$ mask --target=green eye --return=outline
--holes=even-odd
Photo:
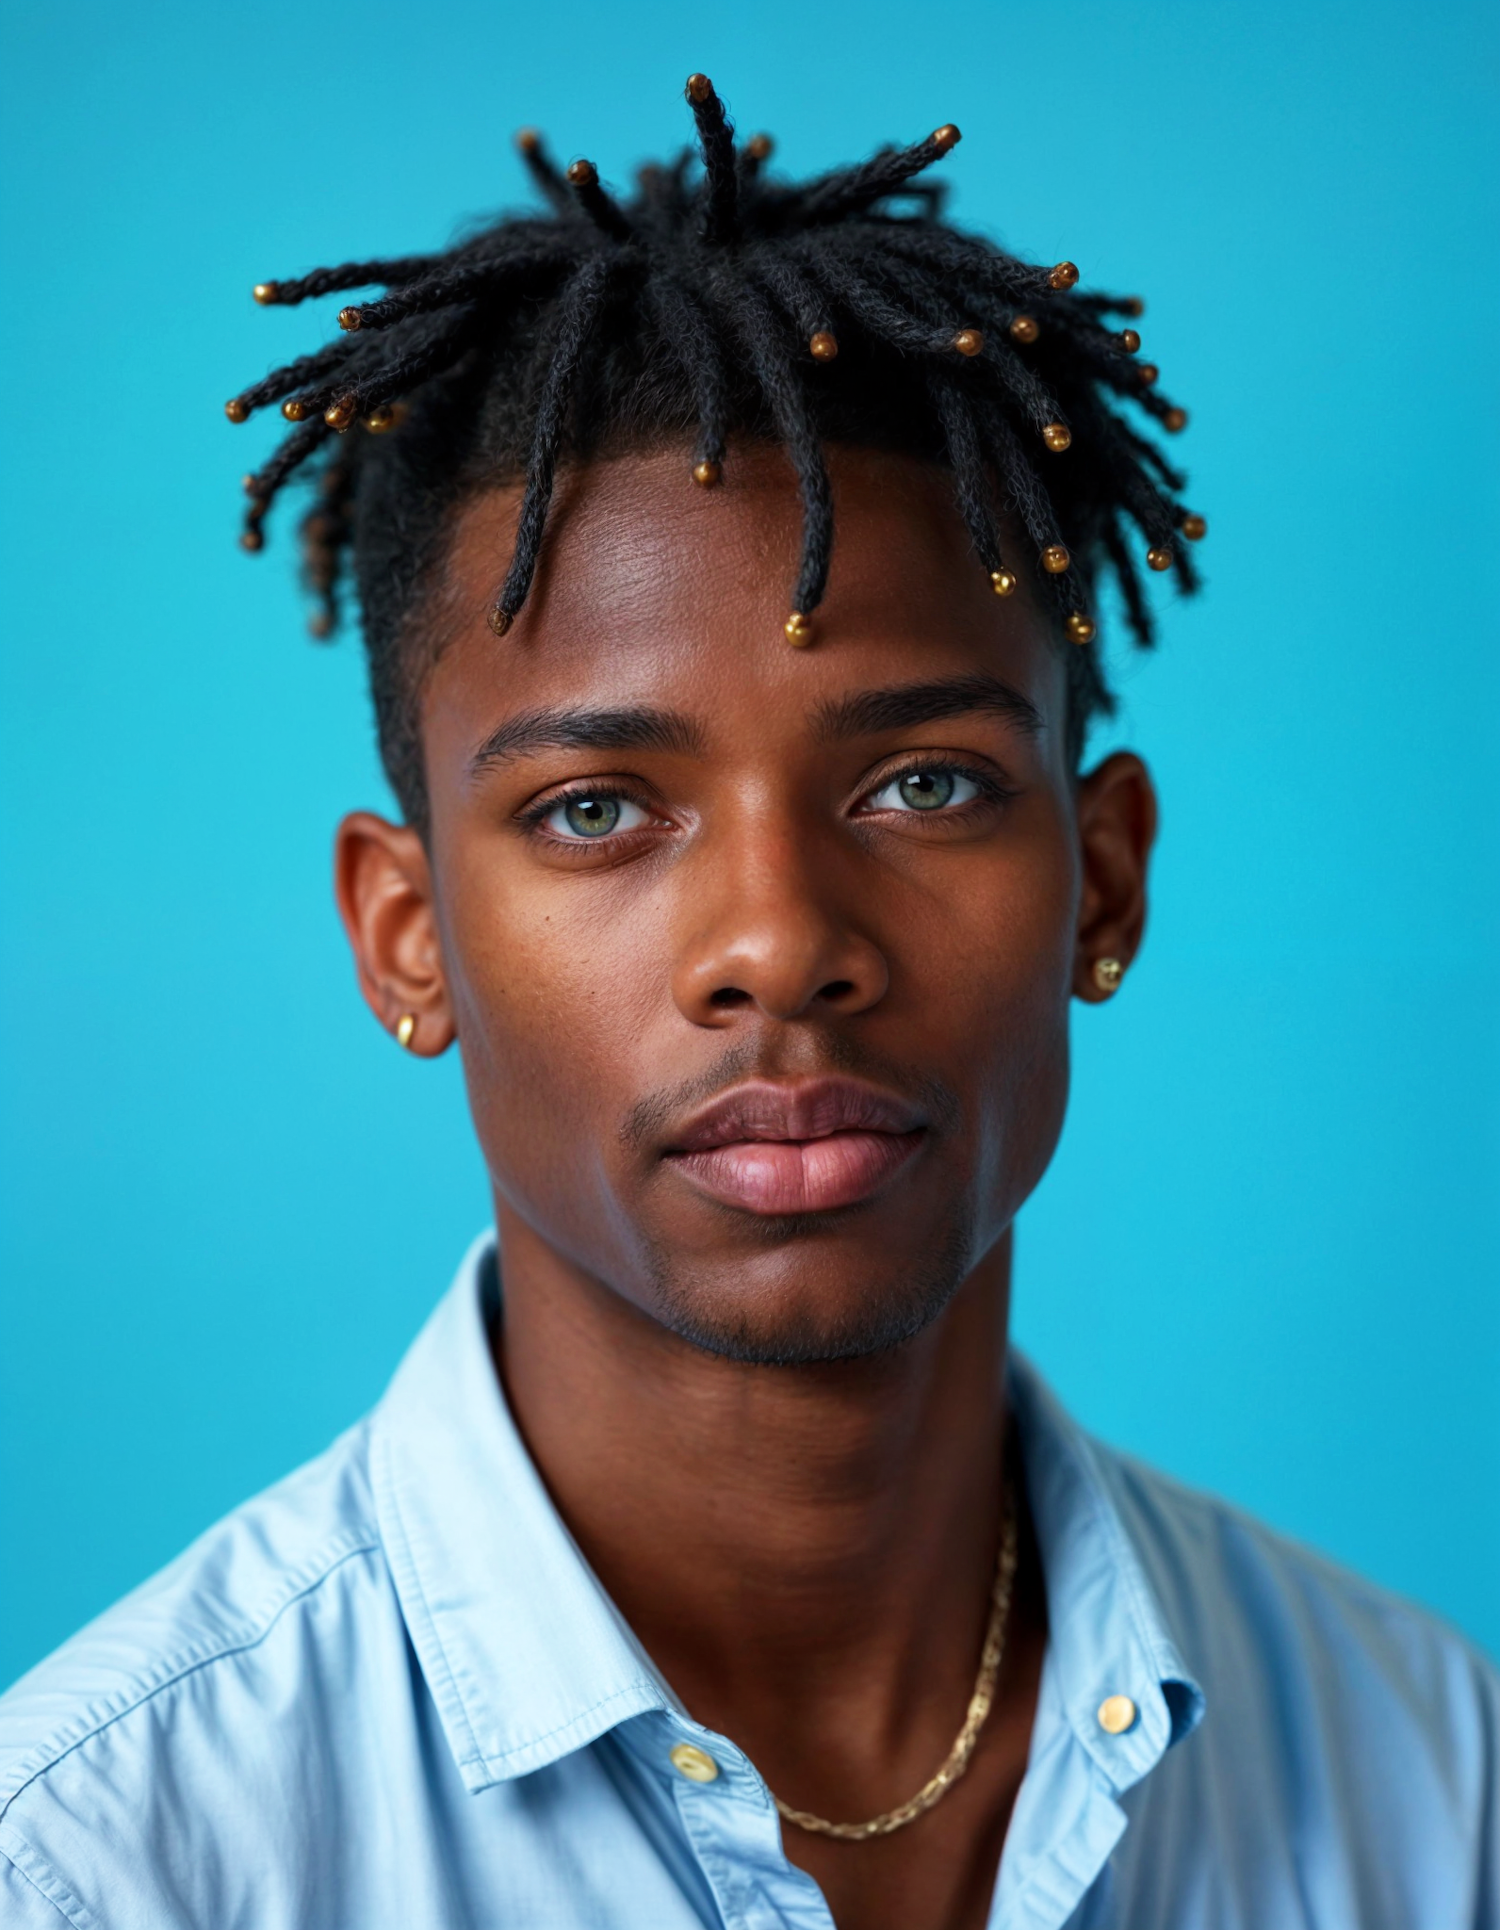
[[[966,804],[980,796],[980,787],[974,779],[959,771],[940,767],[925,769],[918,767],[890,780],[869,798],[869,808],[900,813],[938,813],[949,807]]]
[[[910,771],[898,780],[897,788],[902,802],[909,808],[920,811],[941,809],[952,801],[957,785],[956,775],[952,771]]]
[[[566,801],[561,811],[568,829],[577,837],[594,838],[606,835],[615,829],[622,813],[619,800],[612,798],[575,797]]]
[[[546,814],[544,822],[547,830],[558,839],[570,842],[603,840],[612,834],[641,828],[650,822],[649,813],[628,799],[613,796],[582,793],[559,801]]]

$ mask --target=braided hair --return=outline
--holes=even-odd
[[[525,479],[517,535],[488,619],[502,636],[524,604],[535,574],[559,461],[692,443],[691,480],[709,489],[720,481],[734,434],[779,441],[795,467],[803,509],[802,548],[784,634],[793,646],[813,641],[833,543],[833,507],[822,447],[836,441],[913,453],[946,466],[979,565],[1002,597],[1032,572],[1068,643],[1069,738],[1076,759],[1090,716],[1113,707],[1099,658],[1093,601],[1102,573],[1113,575],[1133,638],[1148,647],[1155,633],[1137,557],[1191,592],[1197,581],[1187,548],[1207,527],[1179,503],[1185,479],[1119,407],[1126,402],[1174,433],[1188,418],[1162,395],[1134,328],[1107,325],[1141,315],[1140,299],[1080,291],[1072,263],[1037,268],[942,220],[942,189],[917,178],[960,140],[957,127],[798,184],[766,174],[767,136],[740,143],[707,76],[686,82],[699,154],[641,168],[628,202],[610,195],[587,159],[560,170],[531,129],[516,140],[548,214],[506,217],[438,253],[349,263],[254,288],[259,303],[289,306],[327,293],[381,287],[380,296],[339,310],[340,337],[246,388],[225,406],[234,423],[275,404],[293,428],[265,465],[248,477],[243,546],[259,551],[271,502],[298,473],[318,475],[314,504],[301,523],[304,581],[315,598],[313,634],[334,634],[346,575],[353,575],[363,619],[382,760],[409,821],[424,829],[427,803],[418,729],[420,693],[434,647],[414,619],[442,561],[455,510],[486,487]]]

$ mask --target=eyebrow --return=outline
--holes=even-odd
[[[827,742],[902,729],[978,711],[995,712],[1008,718],[1027,735],[1039,735],[1046,727],[1041,711],[1027,697],[1000,679],[986,674],[973,674],[859,692],[822,702],[813,713],[814,730]]]
[[[691,755],[703,752],[705,741],[701,728],[682,713],[643,706],[614,708],[548,707],[521,713],[500,725],[475,749],[468,763],[471,775],[542,749],[609,751],[652,750]],[[818,704],[812,714],[814,734],[823,741],[837,741],[906,728],[978,711],[990,711],[1008,717],[1027,735],[1038,735],[1045,727],[1041,713],[1029,699],[997,677],[974,674],[853,693]]]
[[[603,709],[556,707],[526,711],[504,722],[479,745],[468,762],[473,776],[492,766],[544,749],[615,750],[652,750],[691,754],[703,748],[703,736],[697,725],[680,713],[646,707]]]

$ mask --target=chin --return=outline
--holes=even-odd
[[[939,1317],[964,1281],[974,1261],[970,1217],[965,1212],[935,1233],[905,1265],[893,1265],[889,1244],[874,1254],[840,1236],[829,1215],[789,1216],[762,1224],[763,1253],[756,1258],[741,1253],[721,1268],[704,1268],[700,1256],[679,1269],[660,1249],[654,1257],[652,1314],[668,1329],[697,1348],[722,1358],[753,1365],[795,1366],[872,1358],[903,1346]]]

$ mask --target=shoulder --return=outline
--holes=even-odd
[[[1312,1690],[1329,1683],[1408,1702],[1429,1722],[1444,1718],[1458,1737],[1479,1741],[1478,1729],[1493,1719],[1500,1696],[1500,1676],[1492,1663],[1442,1618],[1336,1564],[1214,1496],[1191,1489],[1129,1457],[1095,1445],[1103,1477],[1185,1655],[1213,1678],[1232,1668],[1274,1666],[1280,1681]]]
[[[184,1820],[180,1799],[191,1787],[194,1811],[253,1800],[256,1785],[291,1788],[288,1761],[308,1745],[297,1712],[318,1705],[320,1685],[347,1693],[354,1652],[367,1667],[383,1622],[397,1641],[401,1624],[386,1570],[367,1473],[367,1428],[361,1424],[309,1465],[227,1516],[168,1567],[113,1607],[0,1696],[0,1848],[39,1894],[46,1894],[48,1869],[74,1868],[85,1844],[92,1864],[103,1844],[168,1832]]]
[[[1437,1615],[1359,1577],[1217,1499],[1194,1491],[1128,1458],[1093,1444],[1102,1478],[1163,1617],[1204,1696],[1204,1720],[1174,1769],[1204,1790],[1232,1791],[1251,1837],[1257,1813],[1269,1837],[1296,1841],[1312,1828],[1323,1841],[1348,1845],[1352,1859],[1399,1882],[1419,1869],[1428,1883],[1467,1886],[1494,1878],[1500,1845],[1500,1675],[1486,1657]]]

